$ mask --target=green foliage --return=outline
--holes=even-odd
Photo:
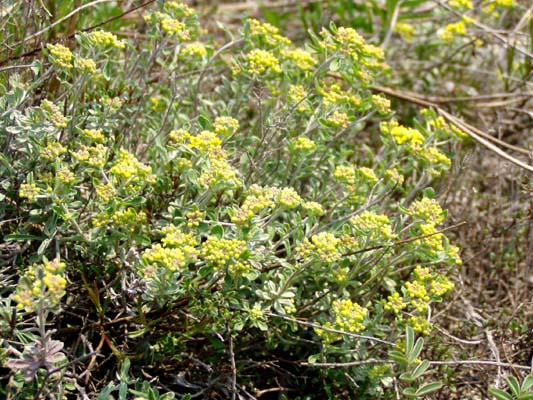
[[[82,27],[113,18],[106,30],[77,31],[71,40],[52,40],[72,34],[69,24],[46,30],[43,47],[31,63],[0,74],[0,213],[7,257],[0,260],[7,276],[0,311],[0,332],[6,352],[0,358],[10,372],[3,394],[22,398],[90,394],[99,397],[166,399],[199,395],[222,398],[252,390],[259,393],[294,378],[283,390],[302,390],[332,398],[395,398],[391,388],[398,383],[404,397],[421,397],[441,389],[443,383],[425,377],[431,374],[429,360],[420,360],[424,346],[432,348],[432,312],[454,287],[450,272],[462,263],[458,247],[450,243],[442,228],[448,214],[435,199],[440,177],[449,171],[454,155],[451,145],[463,140],[466,134],[428,108],[404,119],[385,95],[375,93],[374,82],[391,75],[383,49],[369,43],[357,30],[332,23],[325,27],[321,8],[301,9],[301,23],[311,30],[304,43],[294,43],[272,25],[248,17],[239,29],[226,28],[234,37],[225,44],[201,26],[199,14],[188,6],[171,0],[143,10],[143,18],[133,23],[114,18],[124,10],[103,4],[79,16]],[[340,1],[330,4],[340,21],[366,32],[390,37],[399,7],[411,10],[424,2],[389,2],[362,6]],[[24,33],[13,24],[1,36],[15,42],[8,55],[13,59],[24,50]],[[48,5],[56,20],[69,14],[67,3],[50,1]],[[314,369],[320,363],[346,365],[342,368]],[[282,24],[283,18],[273,12],[266,16],[272,22]]]

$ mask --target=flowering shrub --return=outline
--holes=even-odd
[[[401,348],[404,336],[427,336],[428,347],[435,329],[431,312],[454,288],[452,273],[461,262],[458,249],[445,235],[446,211],[441,208],[430,185],[449,170],[454,156],[448,144],[464,140],[465,133],[426,108],[410,121],[394,114],[390,98],[373,92],[373,83],[390,72],[383,50],[365,40],[354,28],[331,25],[311,34],[305,45],[294,43],[275,26],[248,18],[230,43],[222,46],[201,28],[197,12],[185,4],[170,1],[144,13],[142,40],[132,40],[101,29],[78,33],[73,41],[46,45],[30,71],[2,78],[1,127],[2,214],[4,239],[15,255],[4,267],[13,274],[3,291],[1,315],[13,313],[0,328],[10,374],[4,393],[14,396],[63,396],[89,393],[105,397],[116,391],[120,398],[191,395],[221,398],[265,390],[286,381],[280,391],[305,390],[334,398],[384,396],[392,388],[414,398],[441,388],[414,384],[430,365],[422,364],[414,344]],[[466,34],[467,18],[439,30],[438,36],[447,43]],[[346,370],[321,370],[321,363],[352,363]],[[407,41],[416,29],[404,23],[395,28]],[[471,10],[470,2],[455,1],[450,8]],[[24,372],[24,361],[33,360],[30,374]],[[405,359],[388,355],[405,350]],[[408,372],[413,378],[397,380]]]

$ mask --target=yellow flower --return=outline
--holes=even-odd
[[[185,45],[181,50],[181,53],[186,56],[191,57],[197,57],[201,58],[207,55],[207,51],[205,46],[203,43],[199,42],[196,42]]]
[[[279,29],[268,23],[262,23],[255,19],[247,19],[250,26],[250,34],[252,38],[261,39],[265,41],[269,45],[273,47],[290,45],[291,41],[287,38],[279,34]]]
[[[305,72],[309,71],[313,69],[317,62],[311,53],[299,48],[292,50],[285,50],[282,52],[282,56],[289,60],[293,62],[296,67]]]
[[[231,135],[238,130],[239,126],[239,122],[237,119],[227,116],[224,116],[215,118],[214,126],[214,130],[216,134],[223,137],[227,137]]]
[[[297,207],[302,201],[301,197],[298,194],[294,189],[289,187],[284,187],[286,188],[281,189],[279,193],[279,199],[278,197],[279,204],[283,207],[290,209]]]
[[[335,322],[337,329],[349,332],[359,332],[365,329],[363,322],[368,315],[368,311],[365,307],[364,308],[348,299],[346,300],[337,300],[333,302],[333,309],[335,316]]]
[[[36,196],[40,193],[40,190],[35,183],[30,183],[28,184],[21,184],[20,186],[19,193],[19,197],[22,198],[27,198],[30,202],[34,201]]]
[[[350,219],[350,223],[367,234],[371,240],[382,239],[390,239],[397,236],[393,233],[389,218],[385,215],[377,214],[369,211],[365,211],[359,215],[355,216]]]
[[[408,210],[408,214],[415,217],[419,218],[429,224],[434,225],[438,225],[443,222],[445,217],[445,213],[440,206],[438,202],[434,199],[425,197],[420,200],[415,201],[409,206]]]
[[[253,75],[258,75],[263,74],[269,72],[276,74],[280,74],[282,71],[279,61],[271,52],[265,50],[259,49],[254,49],[247,54],[244,58],[248,64],[248,72]]]
[[[125,48],[125,43],[117,38],[117,36],[109,32],[101,30],[97,30],[87,34],[86,36],[90,43],[98,47],[111,47],[121,49]]]
[[[344,128],[348,127],[350,121],[348,116],[346,113],[335,110],[327,119],[327,121],[336,127],[339,127]]]
[[[96,65],[95,60],[77,57],[74,60],[74,67],[79,70],[85,73],[92,75],[96,73]]]
[[[314,141],[306,137],[300,137],[294,139],[290,142],[289,147],[292,151],[310,151],[315,149],[316,145]]]
[[[73,68],[72,62],[74,57],[70,49],[60,44],[55,45],[53,44],[48,44],[46,46],[50,53],[52,59],[52,63],[62,68],[69,69]]]

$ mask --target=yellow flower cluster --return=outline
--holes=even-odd
[[[302,201],[302,199],[299,195],[293,188],[289,187],[284,187],[279,192],[278,199],[277,199],[280,206],[288,209],[292,209],[297,207]]]
[[[424,136],[418,130],[400,125],[395,119],[390,121],[384,121],[380,124],[381,132],[384,134],[391,135],[394,139],[396,143],[400,145],[406,143],[412,145],[421,145],[424,141]]]
[[[275,200],[279,193],[279,189],[275,188],[267,187],[264,188],[258,185],[254,184],[249,188],[249,192],[242,205],[231,218],[231,221],[239,225],[247,225],[248,223],[256,214],[265,209],[275,205]]]
[[[395,313],[393,314],[400,314],[402,310],[406,308],[407,307],[407,303],[405,302],[403,298],[398,292],[394,292],[392,295],[387,297],[387,301],[385,304],[384,309],[387,311],[391,311]]]
[[[83,129],[82,133],[84,137],[88,139],[89,141],[93,141],[97,143],[103,143],[107,140],[106,139],[101,129]]]
[[[147,266],[144,266],[141,271],[142,275],[147,278],[153,278],[157,273],[157,267],[162,267],[164,270],[172,273],[186,266],[186,258],[180,248],[166,248],[159,244],[155,244],[143,252],[142,259]]]
[[[320,216],[324,215],[324,211],[322,205],[319,203],[312,201],[308,201],[310,202],[304,202],[302,205],[303,210],[310,216]]]
[[[429,163],[434,164],[443,165],[441,166],[449,167],[452,161],[443,153],[435,147],[429,147],[424,149],[420,153]]]
[[[19,282],[16,293],[12,294],[12,298],[17,304],[17,309],[25,309],[30,312],[35,311],[41,302],[48,307],[58,305],[62,296],[65,294],[65,289],[67,282],[64,275],[65,264],[57,258],[51,261],[44,259],[42,264],[35,264],[29,267]]]
[[[301,243],[296,246],[296,251],[301,257],[306,258],[314,255],[322,261],[329,263],[332,263],[339,260],[341,256],[338,248],[341,243],[341,240],[337,238],[332,234],[327,232],[322,232],[312,236],[310,242],[306,237]]]
[[[100,183],[95,186],[95,190],[97,197],[105,202],[109,202],[110,201],[115,197],[116,193],[114,187],[109,183],[103,184],[105,183]]]
[[[280,74],[282,71],[279,61],[271,52],[265,50],[259,49],[254,49],[244,56],[244,58],[248,65],[247,72],[253,75],[259,75],[264,74],[269,72],[276,74]]]
[[[87,34],[86,36],[89,42],[95,46],[103,48],[110,47],[114,48],[121,49],[125,48],[125,43],[117,38],[117,36],[109,32],[101,30],[97,30]]]
[[[213,125],[215,133],[223,137],[227,137],[231,136],[234,132],[238,130],[240,125],[238,120],[234,118],[227,116],[223,116],[221,117],[217,117]]]
[[[120,149],[118,156],[114,165],[110,170],[110,174],[119,179],[127,182],[133,185],[139,184],[143,182],[150,183],[155,182],[155,177],[152,173],[152,168],[138,161],[136,157],[124,149]]]
[[[431,326],[427,319],[422,316],[413,316],[408,319],[408,324],[412,327],[414,331],[423,335],[427,335],[429,334],[431,330]]]
[[[210,157],[208,169],[200,175],[198,181],[201,186],[205,188],[210,188],[220,184],[228,184],[233,187],[239,186],[240,182],[237,178],[237,173],[229,163],[222,157]]]
[[[96,168],[102,168],[105,164],[107,156],[107,146],[100,144],[96,144],[98,145],[88,147],[84,145],[81,145],[78,151],[71,153],[73,157],[79,161],[87,163],[87,164]]]
[[[429,223],[427,224],[421,224],[419,227],[422,235],[432,235],[427,237],[420,240],[415,241],[416,244],[420,244],[423,243],[431,252],[435,253],[444,251],[444,247],[442,243],[444,236],[442,233],[436,233],[437,231],[434,224]]]
[[[53,162],[57,160],[59,156],[65,153],[66,149],[58,142],[53,141],[47,143],[46,147],[41,150],[41,156],[47,160]]]
[[[281,55],[286,59],[292,61],[296,67],[302,71],[307,72],[313,69],[317,62],[311,53],[299,48],[291,50],[284,50]]]
[[[129,207],[124,210],[121,210],[114,213],[112,217],[112,220],[115,226],[126,229],[131,232],[133,232],[141,225],[146,222],[147,217],[144,211],[137,212],[133,207]]]
[[[400,34],[406,42],[411,42],[413,38],[416,31],[415,27],[411,24],[403,22],[398,22],[394,27],[394,31]]]
[[[384,239],[390,239],[397,236],[392,231],[392,227],[389,218],[385,215],[379,214],[369,211],[365,211],[359,215],[355,216],[350,219],[350,223],[367,234],[371,240]]]
[[[197,149],[204,153],[210,153],[216,151],[221,147],[222,141],[214,132],[208,131],[203,131],[199,134],[194,136],[190,135],[188,136],[189,142],[189,147],[192,149]],[[174,131],[178,132],[186,137],[183,131]],[[177,142],[174,138],[173,140]]]
[[[358,67],[366,67],[372,69],[382,68],[381,61],[384,57],[383,49],[366,43],[363,37],[356,32],[353,28],[340,27],[332,34],[324,29],[320,32],[322,38],[321,47],[342,53],[349,57],[353,63],[356,63]],[[367,71],[361,69],[362,75],[358,76],[364,83],[368,83],[369,79]]]
[[[404,296],[397,292],[388,297],[383,309],[393,312],[402,320],[402,310],[411,307],[413,311],[419,314],[413,316],[408,320],[408,324],[412,326],[419,333],[428,334],[431,326],[423,314],[427,312],[429,304],[433,300],[440,300],[440,298],[453,289],[454,285],[446,276],[436,273],[431,272],[429,268],[417,265],[413,272],[414,280],[405,283],[402,289]]]
[[[72,62],[74,57],[70,49],[60,44],[55,45],[53,44],[47,44],[47,48],[51,56],[53,64],[61,68],[67,69],[71,69],[73,66]]]
[[[385,171],[385,175],[395,184],[401,185],[404,181],[404,176],[395,168],[390,168],[392,169],[388,169]]]
[[[46,113],[51,123],[57,128],[67,128],[67,120],[61,112],[58,106],[46,99],[41,102],[40,106],[42,110]]]
[[[382,95],[372,95],[371,98],[372,104],[377,110],[381,115],[387,114],[391,112],[391,101]]]
[[[473,8],[472,1],[470,0],[449,0],[449,5],[454,8],[458,9],[463,8],[470,10],[474,9]]]
[[[348,116],[346,113],[335,110],[332,114],[327,117],[327,121],[334,126],[344,128],[348,127],[350,121]]]
[[[467,29],[465,21],[462,20],[455,23],[447,24],[446,26],[439,30],[438,34],[440,38],[444,41],[449,42],[453,41],[453,40],[457,35],[462,36],[466,35]]]
[[[308,95],[307,91],[305,90],[303,86],[299,85],[294,85],[290,84],[288,91],[287,98],[290,103],[297,106],[297,111],[301,112],[305,112],[308,108],[308,106],[304,100]]]
[[[336,180],[342,183],[349,185],[355,185],[356,179],[356,172],[354,168],[353,167],[345,166],[337,166],[334,171],[333,175]]]
[[[185,267],[190,262],[196,260],[199,254],[197,239],[191,234],[185,234],[177,227],[172,225],[161,229],[164,236],[161,240],[162,244],[157,243],[152,245],[149,249],[145,250],[142,255],[143,265],[141,269],[141,274],[147,278],[153,278],[162,272],[165,274],[175,272]]]
[[[350,93],[342,88],[339,83],[333,83],[335,84],[321,86],[318,90],[319,94],[323,97],[323,101],[324,105],[334,105],[343,104],[350,105],[356,107],[361,104],[361,99],[355,95]]]
[[[68,167],[64,166],[59,169],[59,170],[56,175],[58,180],[63,183],[66,184],[72,183],[75,179],[75,175],[74,174]]]
[[[207,55],[207,50],[204,44],[200,42],[194,42],[184,46],[181,50],[181,52],[184,56],[191,57],[196,57],[201,58]]]
[[[19,190],[19,197],[22,198],[26,198],[31,202],[35,201],[36,196],[40,193],[40,190],[35,183],[29,183],[25,184],[21,184]]]
[[[255,39],[259,39],[264,41],[268,45],[274,47],[291,45],[291,41],[287,38],[279,34],[279,29],[268,23],[262,23],[255,19],[249,18],[248,22],[250,26],[250,36]]]
[[[180,17],[191,17],[196,15],[196,11],[190,7],[186,4],[175,1],[167,1],[164,5],[164,9],[168,12],[175,16]]]
[[[420,219],[431,225],[438,225],[443,222],[445,217],[445,213],[442,209],[438,202],[434,199],[424,197],[420,200],[415,201],[408,207],[408,214],[412,216]]]
[[[246,262],[240,259],[242,254],[246,249],[246,241],[235,239],[223,239],[213,236],[209,236],[206,241],[202,244],[202,251],[201,253],[205,261],[217,269],[220,270],[227,266],[231,275],[241,275],[247,273],[251,266]]]
[[[74,60],[74,67],[79,70],[83,72],[91,75],[95,74],[97,69],[95,61],[91,59],[76,57]]]
[[[450,281],[447,277],[443,275],[438,275],[435,279],[431,280],[430,285],[431,287],[430,292],[436,296],[441,297],[452,290],[453,290],[454,286],[453,282]]]
[[[179,130],[174,130],[169,133],[168,136],[170,140],[172,145],[178,146],[184,144],[190,139],[192,135],[190,133],[183,129],[177,129]]]
[[[379,180],[378,179],[375,173],[371,168],[363,167],[359,167],[357,170],[358,174],[366,181],[370,183],[375,183]]]
[[[178,37],[181,40],[185,41],[190,40],[190,33],[187,29],[187,27],[185,23],[175,19],[167,17],[163,17],[160,21],[161,27],[167,34]]]
[[[161,229],[165,236],[161,240],[165,248],[178,248],[182,251],[184,255],[188,260],[192,260],[196,259],[199,253],[197,249],[198,245],[197,239],[190,233],[184,233],[177,227],[173,225]]]
[[[335,324],[337,329],[355,333],[363,331],[365,327],[363,323],[364,319],[368,316],[368,309],[357,304],[348,299],[344,300],[337,300],[333,302],[333,311],[335,315]]]
[[[186,213],[185,216],[187,220],[187,227],[190,228],[195,227],[200,225],[200,223],[204,217],[204,213],[202,211],[198,210],[194,210]]]
[[[290,141],[289,148],[293,151],[297,151],[295,152],[302,151],[310,151],[315,149],[316,145],[314,141],[306,137],[299,137],[294,139]]]

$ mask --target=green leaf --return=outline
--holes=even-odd
[[[432,392],[440,389],[444,385],[440,382],[434,382],[427,384],[420,387],[416,392],[417,397],[423,396]]]
[[[511,375],[510,375],[505,378],[505,379],[509,388],[514,396],[518,396],[520,393],[520,386],[518,381],[517,378]]]
[[[127,337],[128,336],[130,338],[135,338],[143,336],[145,333],[149,332],[149,328],[146,327],[140,330],[128,333]]]
[[[430,365],[428,360],[423,360],[413,371],[411,374],[412,375],[412,379],[416,379],[426,372]]]
[[[533,375],[529,374],[523,381],[521,387],[521,392],[523,392],[527,390],[529,390],[530,387],[533,386]]]
[[[20,241],[33,240],[37,240],[41,241],[44,240],[44,237],[36,236],[37,235],[19,234],[9,234],[3,237],[6,242],[9,241]]]
[[[413,375],[410,373],[405,372],[407,373],[402,373],[399,377],[400,380],[404,381],[409,383],[410,382],[414,381]]]
[[[529,392],[524,392],[517,396],[517,399],[520,400],[533,400],[533,392],[527,391]]]
[[[411,398],[415,398],[418,396],[413,388],[406,388],[403,390],[403,394],[408,397]]]
[[[413,362],[417,360],[422,350],[424,344],[424,340],[423,338],[419,338],[409,354],[407,354],[407,357],[410,362]]]
[[[488,392],[498,400],[513,400],[512,396],[506,392],[502,390],[495,388],[492,387],[488,389]]]
[[[412,351],[415,337],[415,334],[413,328],[407,325],[406,330],[406,338],[405,349],[405,353],[409,359],[409,355]]]

